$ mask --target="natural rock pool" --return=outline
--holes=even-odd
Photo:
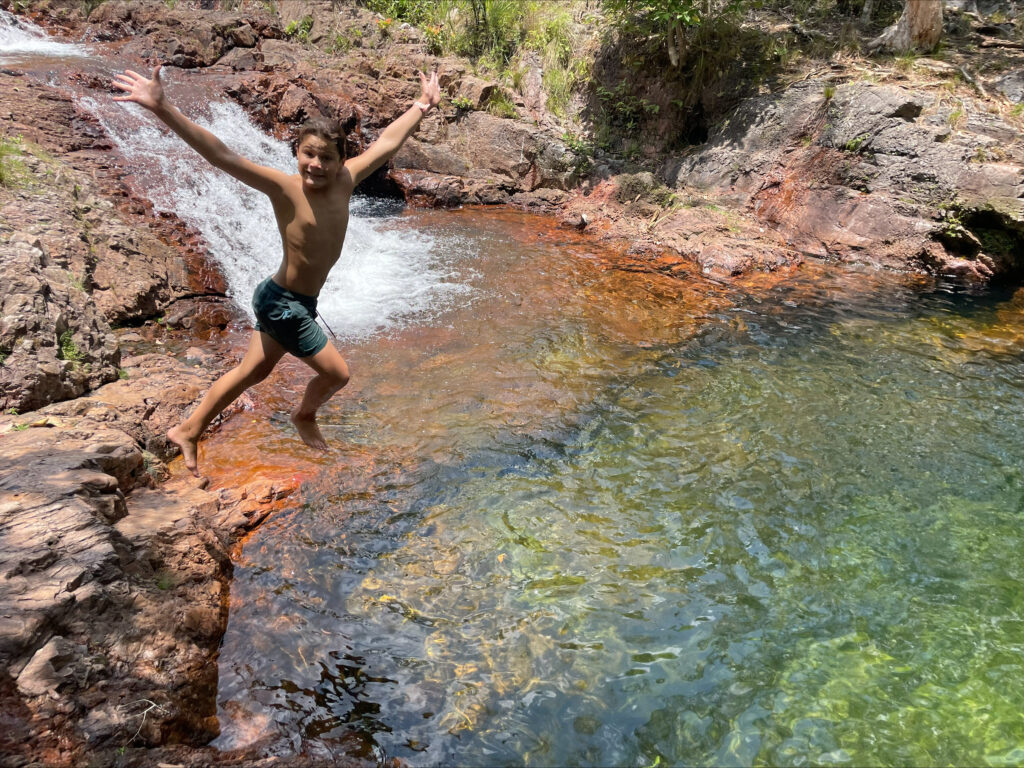
[[[513,211],[400,212],[359,202],[344,257],[324,295],[325,312],[353,369],[353,382],[325,413],[334,454],[313,459],[285,418],[308,376],[301,363],[287,363],[202,445],[204,468],[220,488],[231,488],[233,472],[300,472],[306,483],[237,553],[229,626],[220,658],[219,712],[222,750],[263,741],[275,753],[398,758],[411,765],[1013,765],[1024,760],[1024,594],[1021,589],[1023,300],[996,288],[977,293],[923,278],[809,265],[780,279],[756,276],[727,284],[618,271],[598,244]],[[93,95],[83,102],[101,121],[154,201],[202,231],[241,304],[278,257],[276,234],[259,208],[230,206],[238,193],[180,165],[176,150],[135,111],[117,112]],[[229,108],[214,105],[207,124],[241,131],[227,138],[267,153],[260,162],[292,163],[280,144],[259,142]]]
[[[355,378],[325,417],[337,450],[292,506],[253,534],[237,557],[230,623],[221,658],[219,704],[223,749],[269,738],[282,751],[399,757],[413,765],[906,764],[1013,764],[1024,758],[1024,598],[1021,590],[1022,304],[1006,292],[971,293],[916,277],[809,267],[779,283],[756,279],[730,285],[605,270],[590,244],[521,215],[465,212],[411,212],[380,223],[393,231],[428,232],[467,292],[426,318],[345,346]],[[284,419],[249,427],[243,414],[205,449],[248,429],[269,451],[301,452]],[[276,378],[282,412],[301,386],[298,365]]]

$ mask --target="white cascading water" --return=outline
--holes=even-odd
[[[108,98],[82,97],[79,103],[99,120],[128,163],[139,187],[157,210],[173,213],[202,233],[210,252],[227,279],[230,295],[251,314],[250,298],[258,282],[277,271],[282,255],[282,245],[269,199],[211,166],[142,108]],[[345,247],[320,295],[319,310],[333,331],[343,338],[357,338],[427,319],[445,308],[453,298],[469,291],[452,267],[450,256],[460,250],[432,235],[406,227],[397,230],[388,221],[359,215],[373,207],[371,202],[357,197],[353,200]],[[238,105],[228,102],[207,104],[207,116],[189,115],[251,161],[295,174],[296,162],[288,146],[259,130]],[[86,46],[54,40],[32,22],[0,10],[0,63],[40,57],[64,58],[90,55]],[[165,87],[171,95],[189,87],[173,85],[176,73],[164,70]]]
[[[41,28],[4,10],[0,10],[0,63],[6,63],[12,58],[25,55],[44,56],[88,56],[88,49],[83,45],[61,42],[49,37]]]
[[[157,210],[172,212],[203,233],[210,252],[227,277],[231,295],[248,310],[255,285],[278,269],[282,256],[282,245],[269,199],[211,166],[138,105],[83,99],[82,104],[100,120],[105,130],[131,164]],[[334,332],[350,339],[393,328],[415,317],[422,319],[442,309],[453,296],[467,292],[450,266],[443,264],[436,238],[421,231],[389,229],[388,222],[359,216],[371,204],[358,198],[353,200],[345,247],[320,295],[319,310]],[[265,134],[252,124],[240,106],[230,103],[209,104],[210,117],[190,116],[230,147],[254,162],[295,174],[297,164],[288,145]]]

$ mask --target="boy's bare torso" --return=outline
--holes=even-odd
[[[275,282],[288,290],[311,296],[318,295],[331,269],[339,258],[346,234],[353,187],[350,174],[343,168],[327,189],[312,192],[305,190],[300,175],[288,176],[282,187],[282,194],[271,197],[283,245],[283,262],[274,277]]]

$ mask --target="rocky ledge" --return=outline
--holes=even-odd
[[[0,564],[0,766],[149,764],[141,747],[179,742],[200,745],[215,735],[216,652],[226,626],[231,544],[282,503],[296,485],[254,476],[231,492],[212,492],[191,476],[172,477],[167,465],[175,450],[164,435],[228,363],[208,354],[199,368],[162,351],[130,355],[124,349],[145,347],[142,323],[160,315],[166,325],[188,325],[188,334],[215,332],[237,317],[190,244],[192,236],[179,223],[140,216],[146,207],[121,188],[100,136],[82,138],[83,118],[68,99],[15,75],[1,73],[0,98],[22,140],[22,151],[13,181],[0,192]]]

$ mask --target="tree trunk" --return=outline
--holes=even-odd
[[[679,22],[675,21],[669,25],[667,36],[667,47],[670,60],[672,66],[677,68],[680,63],[680,55],[683,44],[683,36],[681,26]]]
[[[882,51],[903,54],[913,51],[930,52],[937,46],[942,34],[942,2],[938,0],[906,0],[903,13],[895,25],[888,28],[877,38],[866,45],[869,52]]]
[[[861,24],[865,26],[870,24],[873,8],[874,0],[865,0],[861,13]]]

